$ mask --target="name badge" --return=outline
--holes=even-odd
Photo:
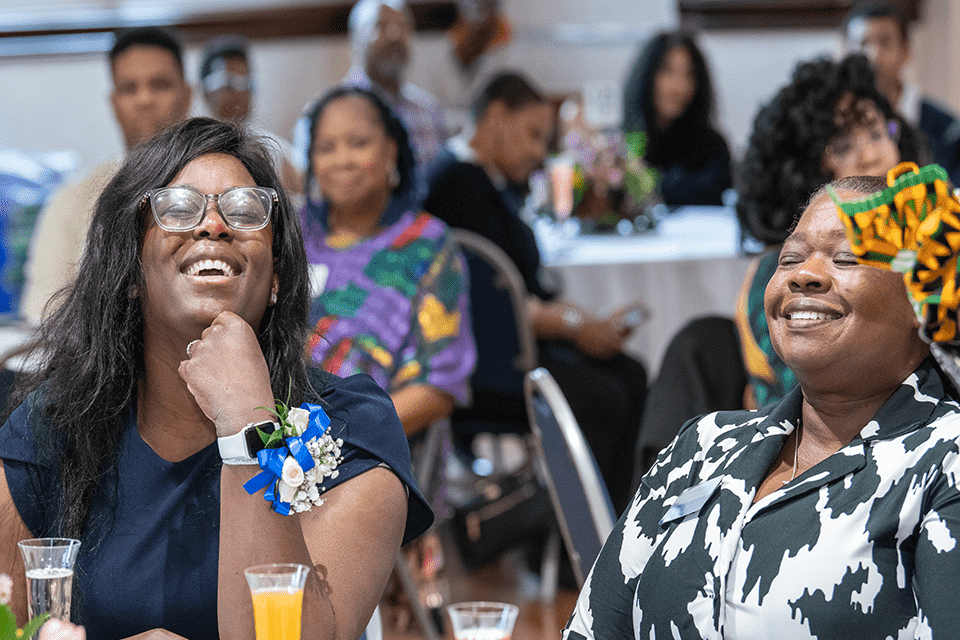
[[[311,293],[311,297],[316,297],[324,292],[327,279],[329,275],[329,267],[325,264],[311,264],[309,274]]]
[[[678,497],[676,502],[670,508],[660,521],[661,525],[684,517],[689,514],[698,512],[721,484],[722,476],[716,477],[684,490]]]

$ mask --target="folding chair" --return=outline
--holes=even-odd
[[[617,518],[608,492],[591,451],[563,394],[556,382],[546,369],[539,368],[526,375],[525,394],[531,428],[533,448],[557,518],[561,536],[572,562],[574,573],[578,586],[582,586]],[[554,542],[547,555],[542,576],[544,598],[551,599],[554,592],[559,545]],[[548,561],[555,563],[552,568],[546,565]]]
[[[523,397],[523,376],[537,366],[537,350],[531,322],[527,315],[527,290],[518,269],[504,251],[489,239],[468,230],[452,229],[450,234],[464,252],[469,274],[472,322],[474,337],[477,347],[477,365],[470,381],[472,405],[456,409],[450,421],[455,441],[462,448],[478,433],[529,433]]]

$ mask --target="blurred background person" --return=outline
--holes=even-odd
[[[407,131],[416,162],[416,195],[422,199],[425,192],[425,178],[427,169],[441,150],[448,134],[442,109],[434,96],[405,80],[411,57],[411,43],[414,33],[414,20],[412,12],[404,0],[359,0],[351,10],[348,22],[351,47],[351,68],[341,83],[372,90],[397,114]],[[298,123],[295,135],[295,147],[299,150],[308,148],[311,134],[309,120],[304,116]],[[308,107],[307,112],[312,112],[313,107]]]
[[[249,44],[246,39],[239,36],[224,36],[209,41],[203,51],[199,75],[203,98],[211,114],[218,119],[231,121],[251,126],[252,99],[255,87],[250,63]],[[275,154],[283,184],[289,195],[295,197],[302,192],[302,172],[305,165],[305,160],[298,163],[291,145],[281,138],[255,125],[251,127],[257,135],[268,137],[276,147]]]
[[[493,72],[503,64],[506,47],[512,38],[512,27],[498,0],[456,0],[456,22],[446,31],[444,54],[431,61],[431,71],[427,88],[439,101],[443,107],[449,134],[455,135],[470,125],[470,102]]]
[[[156,27],[143,27],[120,32],[109,54],[113,90],[110,96],[111,105],[128,150],[151,137],[164,128],[185,118],[190,110],[192,91],[184,76],[182,46],[178,38],[170,31]],[[25,270],[25,286],[20,313],[30,324],[37,324],[48,301],[54,294],[73,281],[97,196],[120,165],[121,159],[115,158],[99,166],[84,178],[67,186],[52,196],[38,217]]]
[[[777,266],[780,247],[812,193],[820,185],[831,180],[858,175],[883,176],[904,159],[924,164],[928,157],[920,135],[897,115],[875,84],[868,60],[858,53],[837,62],[824,58],[798,64],[790,82],[759,110],[740,171],[737,214],[744,232],[761,242],[765,250],[750,264],[738,301],[735,321],[720,317],[701,318],[682,327],[670,342],[656,381],[651,385],[638,450],[633,487],[686,421],[709,411],[761,407],[781,399],[796,385],[796,378],[772,347],[763,307],[764,291]]]
[[[960,129],[954,128],[955,115],[928,97],[921,94],[920,88],[906,77],[906,69],[911,62],[912,55],[908,20],[901,9],[884,0],[857,3],[845,17],[842,30],[845,45],[848,51],[859,51],[866,55],[874,69],[877,86],[900,116],[923,133],[933,155],[933,160],[945,168],[955,184],[960,183]]]
[[[502,72],[493,77],[475,100],[473,130],[453,139],[431,172],[430,189],[424,208],[454,227],[470,230],[489,239],[501,247],[519,269],[530,295],[528,309],[538,343],[539,361],[556,377],[593,451],[617,509],[626,507],[632,466],[631,449],[636,440],[646,392],[646,372],[641,364],[624,353],[622,344],[631,331],[616,314],[602,318],[569,302],[557,300],[539,281],[540,257],[532,229],[519,217],[519,201],[510,185],[525,184],[532,172],[542,164],[552,126],[552,107],[526,77],[514,72]],[[474,388],[474,406],[490,402],[497,410],[525,415],[521,388],[511,397],[498,396],[485,398]],[[474,325],[483,322],[485,301],[473,299]]]
[[[300,211],[314,287],[310,316],[315,332],[311,342],[311,357],[322,368],[338,375],[360,372],[370,374],[393,398],[407,434],[414,435],[437,420],[449,416],[456,401],[467,401],[467,382],[475,360],[462,256],[448,236],[446,224],[419,209],[414,200],[414,157],[401,122],[378,96],[367,89],[341,86],[323,97],[309,118],[312,124],[307,184],[316,183],[322,198],[311,201]]]
[[[404,128],[399,119],[374,92],[357,87],[340,87],[323,96],[309,116],[311,136],[308,169],[305,179],[310,194],[319,191],[321,200],[309,199],[300,215],[311,273],[312,295],[309,316],[313,331],[308,350],[316,366],[341,376],[368,373],[391,397],[414,451],[412,455],[420,473],[432,465],[433,473],[425,490],[442,522],[446,517],[444,473],[450,448],[448,432],[442,431],[438,460],[422,460],[426,428],[451,416],[455,403],[464,404],[468,401],[468,381],[477,357],[473,341],[464,260],[443,222],[419,209],[415,196],[415,159]],[[420,600],[430,608],[442,634],[443,564],[440,540],[434,528],[409,550],[408,559],[420,584]],[[410,618],[404,605],[394,609],[399,627]],[[391,589],[391,600],[404,602],[398,589]]]
[[[727,143],[712,123],[714,96],[706,60],[691,36],[681,32],[662,32],[655,35],[644,44],[627,77],[623,93],[624,129],[626,133],[643,132],[646,142],[644,160],[659,172],[659,188],[664,202],[669,205],[720,205],[723,191],[732,186],[731,158]]]

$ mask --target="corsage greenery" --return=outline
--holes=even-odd
[[[257,453],[257,460],[262,471],[243,485],[245,490],[251,495],[265,488],[264,499],[271,503],[274,511],[283,515],[307,511],[315,505],[323,504],[321,484],[325,478],[336,478],[339,473],[337,468],[342,459],[341,453],[342,439],[333,439],[328,432],[330,419],[320,405],[305,403],[300,407],[290,408],[283,402],[277,399],[275,409],[270,411],[277,417],[280,428],[270,434],[257,430],[266,447]]]
[[[12,579],[7,574],[0,574],[0,640],[20,640],[24,638],[31,638],[50,617],[50,613],[45,613],[30,620],[23,629],[17,629],[15,616],[9,606],[12,595]]]

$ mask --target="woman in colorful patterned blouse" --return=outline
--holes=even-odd
[[[716,412],[690,421],[643,479],[639,491],[602,549],[563,636],[564,640],[587,638],[724,638],[728,640],[891,638],[954,638],[960,619],[955,600],[960,580],[960,407],[950,383],[936,366],[907,297],[902,274],[857,262],[832,199],[819,190],[781,249],[778,266],[766,291],[766,315],[774,346],[800,382],[780,403],[757,411]],[[858,177],[832,183],[841,200],[856,200],[887,186],[882,179]]]
[[[406,132],[397,118],[376,95],[364,89],[342,87],[332,91],[321,100],[310,114],[311,136],[306,180],[308,201],[301,214],[313,290],[310,317],[315,330],[309,346],[314,362],[336,374],[367,373],[391,394],[408,436],[449,415],[456,401],[466,401],[468,378],[475,363],[475,350],[469,325],[468,300],[463,258],[448,235],[446,224],[413,206],[414,162]]]

